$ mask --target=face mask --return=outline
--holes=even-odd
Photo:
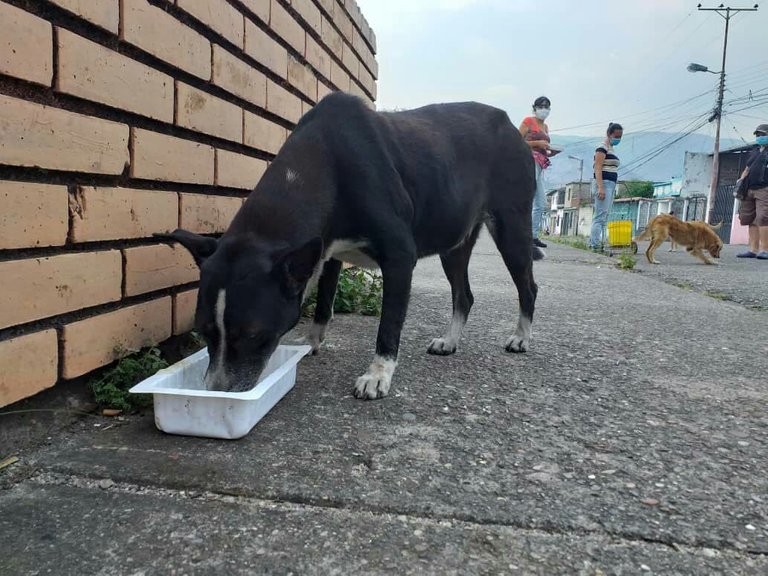
[[[535,114],[536,118],[543,121],[544,120],[548,117],[550,113],[550,109],[544,108],[536,108],[534,112],[535,112]]]
[[[760,146],[768,146],[768,135],[763,135],[761,136],[757,136],[756,139],[756,143]]]
[[[611,140],[610,141],[612,146],[616,146],[620,144],[621,140],[620,138],[611,138]]]

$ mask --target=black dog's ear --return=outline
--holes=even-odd
[[[218,243],[217,239],[199,235],[182,229],[178,229],[169,234],[159,233],[153,234],[153,237],[167,241],[174,241],[178,242],[191,253],[198,267],[217,250]]]
[[[306,284],[311,278],[322,255],[323,247],[323,241],[319,236],[311,240],[301,247],[280,257],[277,264],[276,268],[280,273],[285,286],[291,293],[296,294],[303,290]]]

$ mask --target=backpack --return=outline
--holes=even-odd
[[[762,188],[768,186],[768,148],[766,148],[755,157],[749,164],[749,176],[748,174],[749,189]]]

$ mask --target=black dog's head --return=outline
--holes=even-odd
[[[218,240],[181,230],[162,238],[178,241],[192,254],[201,272],[195,322],[196,329],[204,338],[208,346],[210,361],[205,378],[206,389],[235,392],[248,390],[254,386],[283,335],[296,325],[300,317],[304,291],[320,260],[322,252],[322,239],[316,238],[296,249],[270,245],[251,236]]]

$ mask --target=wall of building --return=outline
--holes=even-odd
[[[359,95],[371,105],[376,97],[376,37],[353,0],[0,0],[0,323],[0,407],[65,380],[79,377],[115,360],[122,352],[156,343],[192,329],[198,272],[186,251],[155,242],[151,234],[181,227],[198,233],[222,233],[301,116],[329,91],[342,90]]]

